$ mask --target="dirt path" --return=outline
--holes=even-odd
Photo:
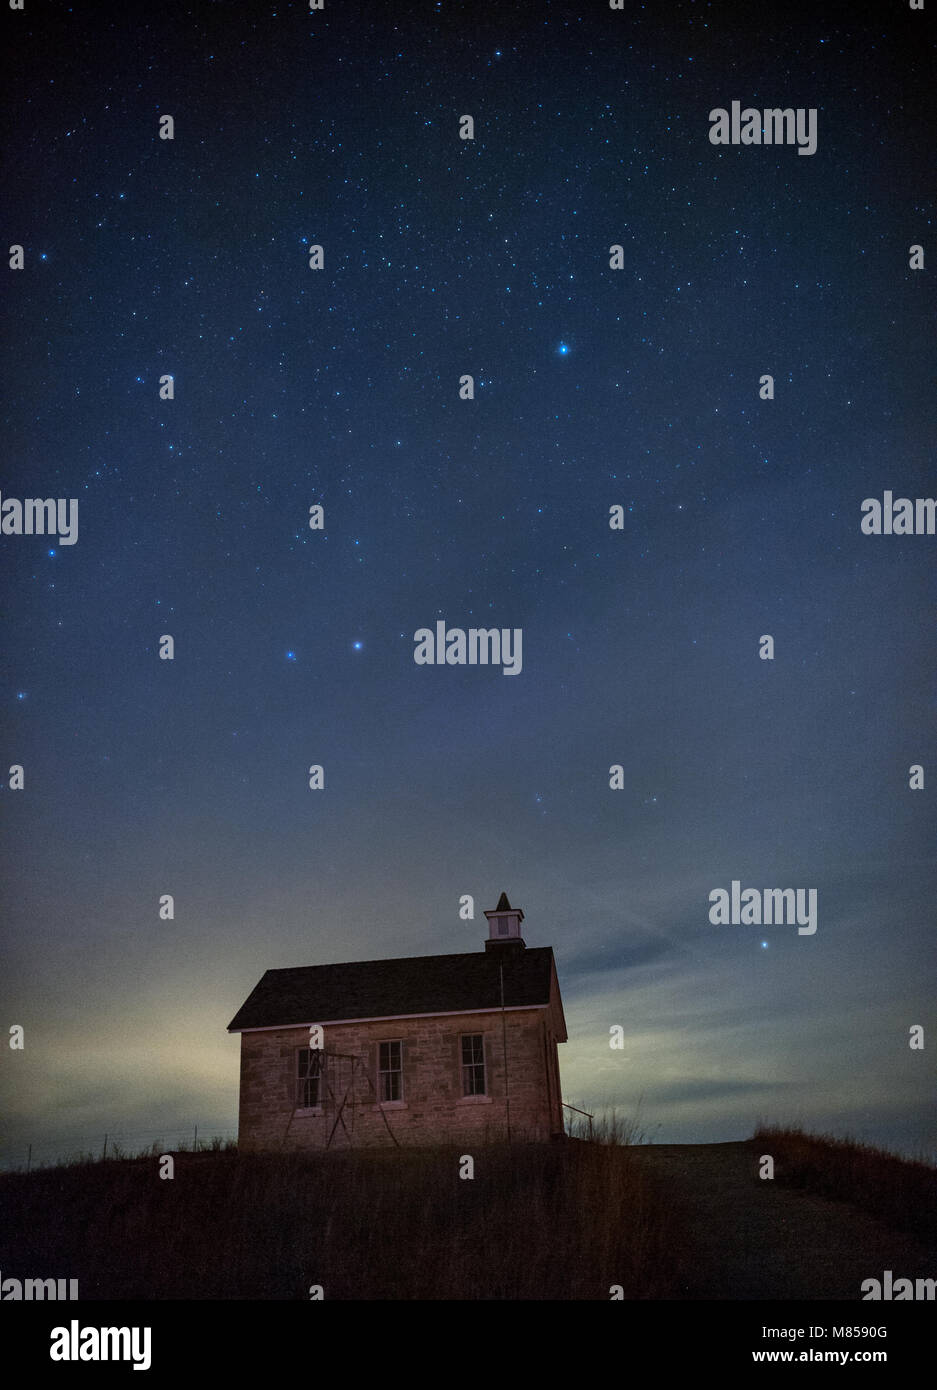
[[[636,1146],[633,1152],[656,1173],[671,1181],[684,1208],[695,1246],[681,1297],[707,1299],[841,1299],[862,1301],[861,1282],[869,1278],[883,1279],[884,1270],[891,1270],[894,1278],[937,1278],[937,1251],[907,1234],[899,1233],[848,1205],[787,1189],[757,1177],[758,1151],[746,1142],[717,1144]]]

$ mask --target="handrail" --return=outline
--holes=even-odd
[[[588,1112],[564,1102],[560,1102],[563,1107],[587,1117],[589,1121],[589,1139],[593,1140],[593,1124],[594,1114]]]

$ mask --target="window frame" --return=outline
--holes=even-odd
[[[313,1114],[324,1113],[323,1096],[325,1085],[326,1062],[324,1050],[305,1046],[301,1046],[295,1049],[295,1059],[293,1075],[294,1093],[294,1111],[300,1113]],[[318,1066],[315,1076],[311,1075],[309,1069],[304,1076],[301,1071],[301,1060],[304,1053],[311,1061],[311,1057],[318,1057]],[[304,1088],[314,1079],[316,1083],[314,1104],[306,1104]]]
[[[489,1095],[488,1082],[487,1061],[485,1053],[485,1033],[460,1034],[461,1093],[463,1099],[473,1099],[477,1097]],[[480,1044],[480,1057],[476,1059],[474,1046],[472,1046],[472,1061],[465,1061],[466,1043],[477,1039]],[[475,1078],[480,1067],[482,1086],[478,1089],[473,1085],[472,1089],[466,1089],[466,1073],[471,1072]]]
[[[403,1104],[405,1100],[404,1081],[404,1040],[400,1038],[378,1040],[377,1045],[377,1105],[388,1106]],[[384,1048],[396,1048],[399,1066],[383,1068],[382,1063],[382,1052]],[[398,1077],[398,1094],[392,1097],[384,1095],[384,1077]]]

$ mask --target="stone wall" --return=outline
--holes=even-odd
[[[297,1050],[309,1046],[307,1028],[242,1033],[239,1144],[243,1150],[325,1148],[332,1134],[331,1147],[393,1145],[390,1129],[400,1144],[485,1143],[506,1138],[505,1075],[501,1014],[491,1012],[325,1026],[326,1086],[319,1085],[323,1103],[314,1110],[297,1109]],[[562,1130],[555,1039],[548,1009],[505,1011],[511,1139],[541,1141]],[[402,1100],[378,1104],[378,1043],[396,1040],[402,1041]],[[462,1034],[483,1035],[487,1094],[463,1097],[461,1047]],[[348,1098],[338,1125],[335,1116],[347,1091]],[[349,1056],[359,1057],[365,1066],[353,1068]],[[547,1067],[552,1049],[553,1070]]]

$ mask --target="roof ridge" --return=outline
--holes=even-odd
[[[452,952],[404,957],[385,957],[339,962],[321,962],[316,964],[286,967],[270,967],[265,973],[279,973],[290,970],[327,968],[340,965],[356,966],[374,964],[402,963],[463,957],[494,959],[489,952],[482,950],[475,950],[467,952]],[[528,956],[533,952],[548,950],[552,951],[552,946],[526,947],[524,955]]]

